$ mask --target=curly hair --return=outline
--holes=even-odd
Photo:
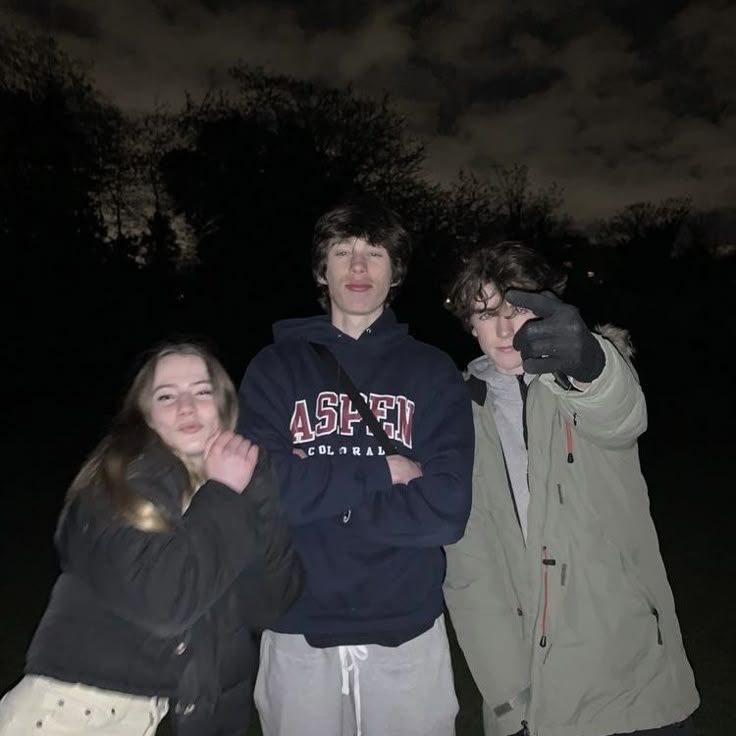
[[[445,307],[461,321],[466,329],[470,330],[470,319],[472,314],[477,311],[477,302],[486,300],[485,287],[491,282],[502,299],[507,290],[514,288],[529,291],[536,291],[550,290],[560,296],[565,288],[567,276],[552,267],[540,252],[520,241],[503,241],[499,243],[481,246],[465,259],[452,280],[447,291]]]

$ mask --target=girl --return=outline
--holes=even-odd
[[[138,372],[109,433],[87,459],[70,488],[55,536],[62,571],[28,652],[25,678],[0,701],[0,735],[95,733],[101,736],[150,736],[171,706],[179,734],[202,736],[245,734],[249,723],[258,631],[274,621],[300,592],[303,571],[291,543],[267,453],[233,432],[237,415],[237,396],[226,371],[206,349],[193,343],[171,343],[151,353]]]

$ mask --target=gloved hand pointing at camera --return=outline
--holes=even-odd
[[[513,347],[521,353],[525,372],[534,374],[551,373],[562,373],[581,383],[591,382],[602,373],[605,363],[605,355],[599,343],[586,326],[577,308],[563,302],[551,291],[533,293],[509,288],[505,295],[505,300],[514,306],[532,311],[538,317],[525,323],[516,334],[513,341]]]

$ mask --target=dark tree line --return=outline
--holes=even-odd
[[[429,185],[422,175],[426,151],[388,101],[367,99],[350,88],[336,89],[244,66],[233,67],[227,89],[214,89],[202,99],[189,98],[181,110],[160,109],[136,118],[116,108],[96,90],[87,71],[47,38],[0,30],[0,226],[7,296],[11,301],[11,367],[24,376],[27,354],[52,356],[97,353],[112,375],[119,375],[120,360],[157,337],[179,329],[209,335],[236,372],[269,337],[274,319],[318,310],[309,273],[308,245],[314,220],[326,208],[349,193],[374,192],[400,212],[417,238],[413,269],[397,308],[412,321],[417,335],[461,351],[457,329],[442,308],[442,284],[455,263],[480,243],[509,236],[534,242],[569,273],[570,289],[595,318],[635,320],[652,328],[679,310],[671,302],[704,282],[727,307],[734,260],[716,260],[706,218],[685,199],[630,204],[605,221],[582,229],[566,213],[560,187],[536,188],[526,166],[495,167],[484,178],[461,172],[449,186]]]

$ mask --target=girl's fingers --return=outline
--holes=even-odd
[[[222,433],[218,431],[213,434],[206,440],[204,448],[204,456],[207,457],[210,453],[216,441],[221,437]]]

